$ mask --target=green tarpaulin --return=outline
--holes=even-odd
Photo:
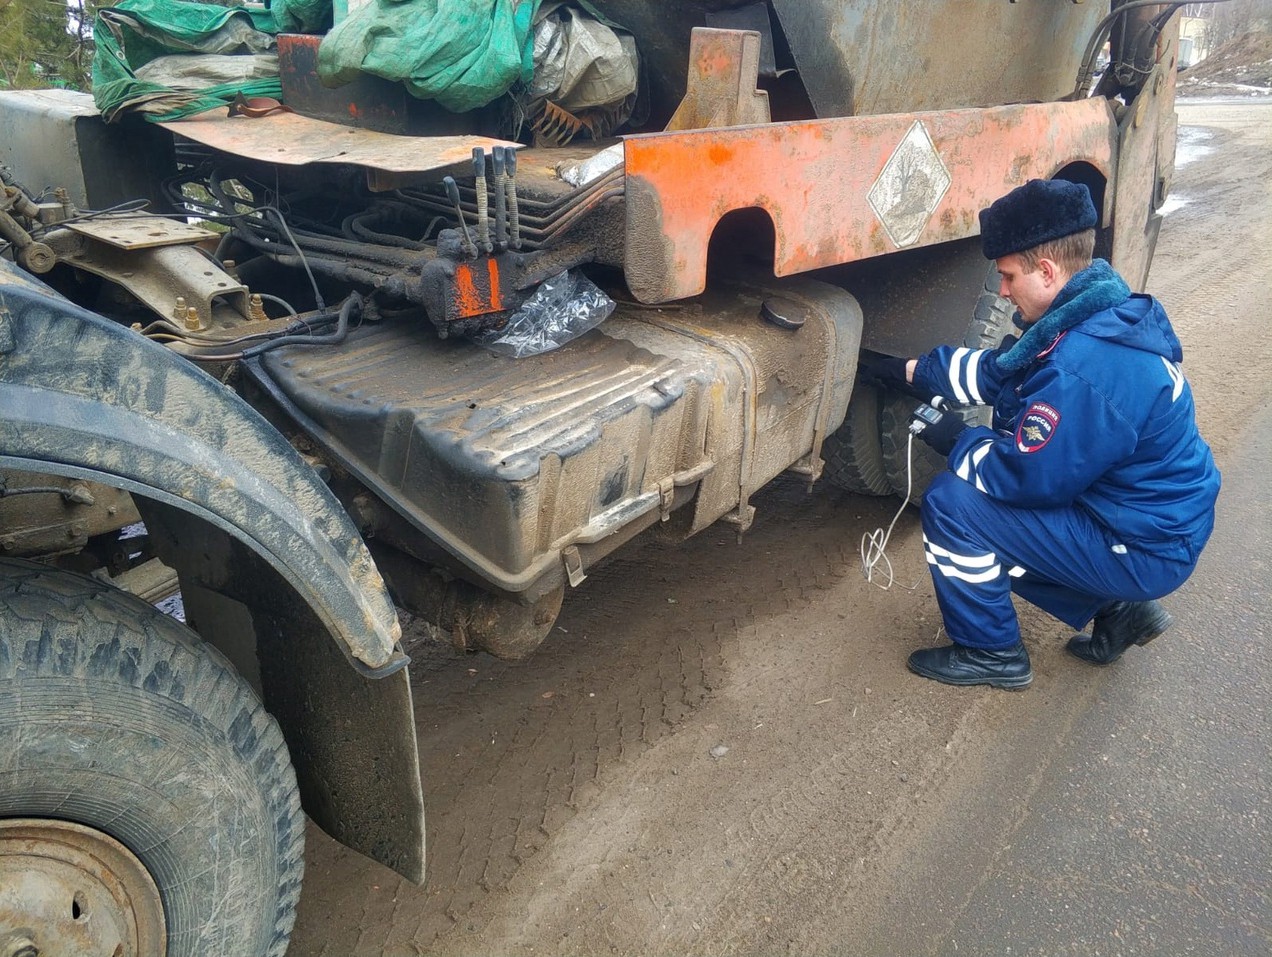
[[[270,7],[277,25],[279,33],[323,33],[331,26],[333,17],[333,0],[271,0]]]
[[[319,50],[319,72],[325,83],[338,84],[353,80],[360,71],[403,83],[415,97],[434,100],[455,113],[482,107],[504,93],[517,81],[529,82],[533,71],[533,54],[529,31],[540,0],[372,0],[353,9],[322,41]]]
[[[199,3],[188,0],[122,0],[116,6],[98,11],[94,28],[93,95],[97,107],[109,122],[125,110],[143,111],[150,120],[169,120],[229,103],[239,91],[248,96],[282,96],[276,66],[271,77],[198,85],[197,80],[180,88],[143,79],[137,74],[150,62],[171,54],[194,54],[212,56],[262,55],[274,47],[275,22],[269,10]]]
[[[540,0],[370,0],[357,5],[323,38],[319,51],[319,71],[324,83],[335,86],[351,81],[360,71],[404,84],[415,97],[434,100],[455,113],[486,106],[518,82],[529,83],[534,69],[531,28]],[[330,18],[330,0],[277,0],[272,10],[255,7],[229,7],[186,0],[125,0],[98,12],[95,28],[96,50],[93,67],[93,92],[98,108],[109,121],[124,111],[140,111],[150,119],[173,119],[230,102],[237,95],[282,97],[277,75],[260,79],[252,70],[240,68],[238,80],[218,82],[234,71],[208,68],[206,86],[188,78],[178,87],[170,78],[178,74],[164,68],[147,77],[146,65],[175,54],[230,57],[272,50],[279,29],[317,29]],[[197,65],[185,73],[199,76]]]

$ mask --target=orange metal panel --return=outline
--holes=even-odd
[[[1109,178],[1116,156],[1116,128],[1104,99],[1070,102],[847,118],[724,129],[652,134],[625,139],[627,223],[625,269],[631,292],[643,302],[663,302],[696,295],[705,289],[707,243],[716,224],[729,211],[758,206],[769,214],[776,234],[775,273],[782,276],[910,248],[978,235],[978,210],[1029,178],[1048,177],[1070,162],[1085,161]]]

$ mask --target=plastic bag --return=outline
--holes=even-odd
[[[528,89],[528,104],[533,112],[543,99],[551,99],[556,105],[576,114],[590,108],[617,108],[635,94],[637,88],[638,64],[635,42],[625,31],[619,33],[605,23],[563,3],[545,3],[537,16],[533,34],[534,75]]]
[[[597,326],[613,312],[616,303],[584,275],[575,271],[563,271],[540,285],[533,295],[511,316],[502,328],[473,336],[474,340],[496,354],[517,358],[544,353],[558,348]]]
[[[632,117],[637,105],[640,62],[635,40],[630,33],[617,24],[604,18],[587,0],[545,0],[536,15],[533,36],[533,78],[514,94],[518,108],[535,132],[535,145],[562,145],[585,133],[594,139],[607,137]]]

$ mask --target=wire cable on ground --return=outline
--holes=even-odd
[[[892,564],[886,553],[886,548],[896,524],[910,502],[912,493],[912,465],[914,434],[910,432],[907,437],[907,482],[904,500],[886,530],[879,528],[872,532],[863,534],[860,547],[863,576],[867,582],[883,590],[888,590],[895,584],[907,590],[917,590],[919,582],[907,585],[896,582]]]

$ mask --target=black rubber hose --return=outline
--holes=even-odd
[[[247,359],[285,345],[301,344],[318,345],[334,345],[344,341],[348,333],[350,320],[355,312],[361,316],[363,297],[354,291],[345,300],[338,313],[336,328],[329,333],[321,335],[284,335],[241,351],[242,358]]]
[[[235,229],[234,236],[250,246],[262,252],[281,265],[302,268],[307,263],[314,271],[330,278],[376,286],[399,271],[386,264],[372,263],[367,265],[381,267],[385,272],[350,265],[344,258],[311,253],[303,257],[282,250],[289,248],[284,243],[270,242],[248,231]]]

